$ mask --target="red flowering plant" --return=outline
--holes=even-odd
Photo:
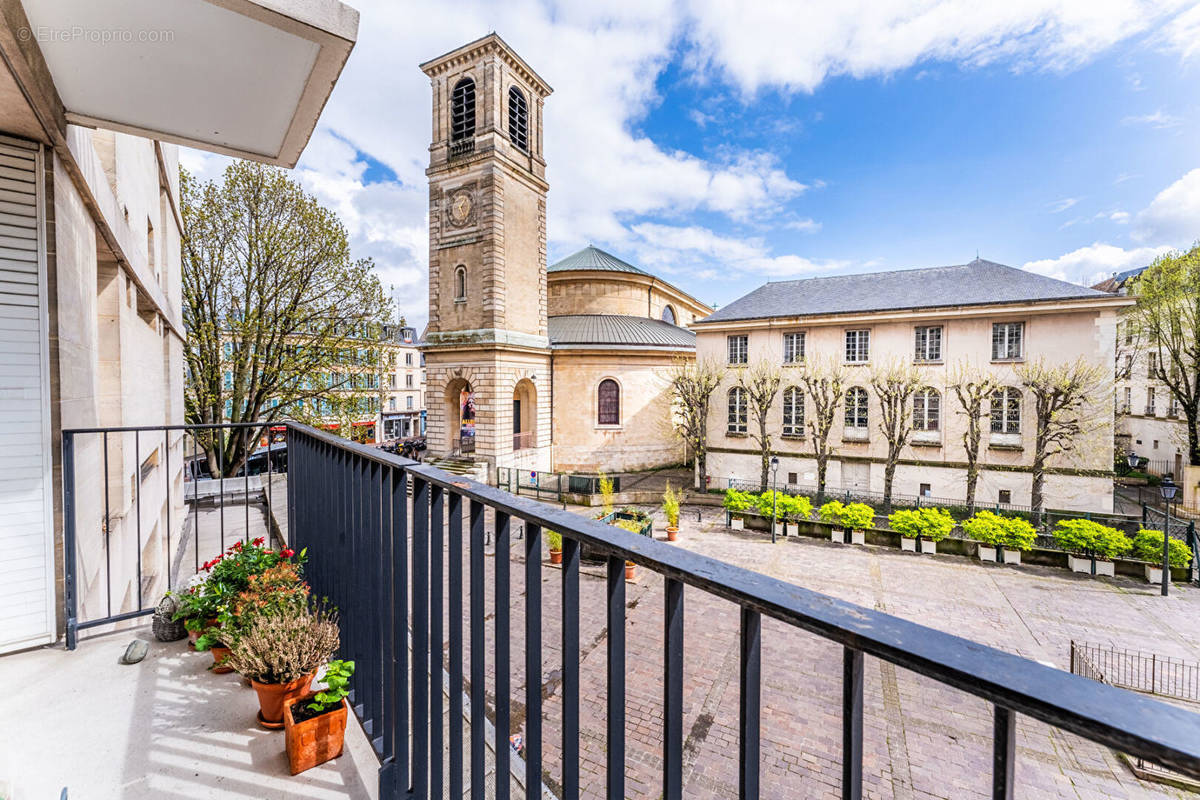
[[[307,606],[310,590],[308,585],[301,577],[298,563],[282,560],[260,573],[250,575],[247,580],[247,587],[221,605],[217,617],[217,625],[205,632],[197,643],[197,647],[209,647],[217,643],[231,646],[255,618],[265,615],[283,613]]]

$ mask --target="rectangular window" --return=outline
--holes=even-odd
[[[1132,373],[1133,355],[1126,355],[1124,359],[1123,378],[1130,378]]]
[[[931,497],[931,484],[925,483],[921,483],[919,486],[919,494],[923,497]]]
[[[1007,505],[1011,503],[1011,490],[1001,489],[999,492],[998,503]]]
[[[410,395],[406,397],[406,408],[411,410],[414,406],[414,397]]]
[[[232,390],[234,384],[232,371],[226,371],[224,374],[224,390]]]
[[[782,435],[797,437],[803,435],[804,419],[804,402],[803,395],[797,387],[790,387],[783,392],[783,424]]]
[[[941,362],[942,326],[917,326],[915,330],[915,361],[920,362]]]
[[[869,361],[870,330],[846,330],[845,335],[845,360],[849,363],[864,363]]]
[[[412,353],[405,353],[405,364],[411,366],[413,362],[413,357]]]
[[[1154,378],[1157,374],[1158,370],[1158,360],[1156,352],[1149,352],[1147,355],[1148,360],[1147,373],[1148,377]]]
[[[803,362],[805,357],[805,349],[806,335],[804,332],[784,333],[784,362],[790,364]]]
[[[728,353],[728,364],[746,364],[748,360],[748,335],[733,335],[727,337]]]
[[[1121,413],[1129,414],[1131,410],[1131,387],[1125,387]]]
[[[1020,434],[1020,417],[1021,413],[1020,404],[1020,393],[1015,387],[1009,387],[996,390],[992,395],[990,415],[991,419],[991,432],[1002,434]]]
[[[1148,416],[1155,416],[1156,396],[1156,392],[1154,387],[1149,387],[1147,390],[1147,396],[1145,414]]]
[[[1019,360],[1023,358],[1023,322],[1010,322],[1008,323],[994,323],[992,337],[992,360]]]
[[[748,411],[745,393],[740,387],[735,387],[728,393],[728,401],[727,432],[731,434],[743,434],[747,433]]]
[[[412,388],[414,384],[414,376],[408,373],[405,377],[405,382],[406,388]]]
[[[794,484],[798,483],[798,473],[794,472],[788,472],[788,484]]]
[[[397,407],[396,400],[395,396],[394,397],[389,398],[389,411],[395,411]]]

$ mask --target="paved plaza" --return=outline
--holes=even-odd
[[[719,509],[705,508],[702,523],[685,508],[678,546],[1065,669],[1072,639],[1139,649],[1200,661],[1200,590],[1180,585],[1164,600],[1156,587],[1130,579],[1094,579],[1053,568],[986,565],[957,556],[923,556],[886,548],[842,546],[802,536],[772,544],[764,534],[727,531]],[[988,703],[868,656],[865,680],[864,791],[870,798],[985,798],[990,796],[992,712]],[[763,796],[832,799],[839,796],[841,733],[841,647],[776,621],[763,619]],[[692,799],[737,797],[738,757],[738,610],[734,605],[689,588],[686,592],[684,717],[685,743],[684,795]],[[636,581],[627,586],[627,797],[657,796],[661,790],[663,581],[641,567]],[[1023,798],[1186,797],[1180,790],[1138,780],[1110,750],[1022,717],[1018,729],[1018,796]],[[603,567],[585,563],[581,580],[581,742],[584,795],[601,798],[604,789],[606,624]],[[553,789],[560,779],[561,571],[548,565],[543,568],[543,673],[540,678],[545,706],[545,781]],[[523,569],[524,544],[514,533],[512,553],[512,687],[514,731],[523,721]],[[488,697],[493,698],[492,557],[487,558]]]

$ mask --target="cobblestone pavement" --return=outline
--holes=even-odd
[[[1051,568],[985,565],[960,557],[909,554],[886,548],[842,546],[799,536],[773,545],[763,534],[725,530],[719,509],[706,508],[698,524],[695,509],[684,509],[679,546],[1065,669],[1071,638],[1200,660],[1200,589],[1179,586],[1164,600],[1153,586],[1127,579],[1094,579]],[[864,796],[871,798],[985,798],[990,796],[992,710],[988,703],[868,656],[865,673]],[[766,618],[763,622],[763,796],[784,798],[839,797],[841,733],[841,648],[818,637]],[[684,795],[690,798],[726,798],[738,795],[738,608],[697,590],[685,590]],[[626,796],[651,797],[661,794],[663,580],[641,567],[636,581],[627,586]],[[1150,798],[1191,796],[1172,788],[1140,781],[1107,749],[1023,717],[1018,722],[1017,795],[1022,798]],[[585,564],[581,576],[581,765],[585,797],[604,796],[606,664],[605,585],[603,567]],[[543,625],[542,695],[544,699],[545,781],[554,790],[560,781],[561,571],[546,564],[542,571]],[[513,529],[511,598],[513,733],[522,731],[524,718],[524,543]],[[486,559],[486,668],[489,705],[494,698],[494,554]]]

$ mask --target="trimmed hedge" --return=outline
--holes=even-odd
[[[1056,542],[1064,550],[1082,555],[1093,555],[1097,558],[1106,559],[1122,556],[1129,552],[1133,545],[1129,537],[1119,530],[1087,519],[1070,519],[1058,521],[1052,534]]]
[[[1161,565],[1163,552],[1163,533],[1159,531],[1142,529],[1135,535],[1132,545],[1135,557],[1144,561],[1150,562],[1155,565]],[[1185,543],[1176,539],[1170,539],[1168,549],[1169,565],[1174,568],[1185,568],[1190,565],[1192,557],[1191,551]]]
[[[961,524],[968,537],[988,546],[1005,548],[1013,550],[1029,550],[1035,545],[1037,536],[1035,529],[1026,519],[1018,517],[1004,517],[983,509]]]
[[[906,538],[923,538],[937,542],[947,537],[954,528],[955,522],[949,512],[944,509],[933,508],[899,510],[890,515],[888,519],[891,528]]]

